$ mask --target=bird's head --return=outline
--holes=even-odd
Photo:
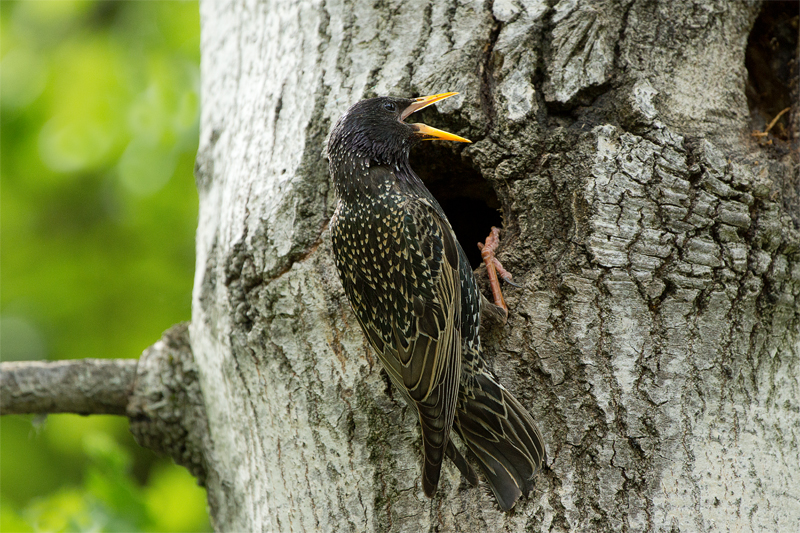
[[[344,164],[347,159],[368,159],[379,164],[396,165],[408,160],[409,150],[417,141],[439,139],[470,143],[468,139],[422,124],[406,123],[405,119],[414,112],[458,93],[451,92],[412,99],[389,97],[380,97],[363,100],[353,105],[337,122],[332,131],[328,145],[329,159],[333,165]]]

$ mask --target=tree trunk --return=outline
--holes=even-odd
[[[212,521],[220,531],[793,531],[800,525],[800,268],[797,131],[800,114],[796,105],[767,136],[751,136],[778,112],[759,99],[766,85],[796,103],[797,68],[786,91],[745,67],[761,46],[752,31],[763,5],[748,2],[544,1],[527,0],[378,2],[202,0],[202,126],[197,171],[200,205],[191,343],[207,413],[210,442],[204,453]],[[335,202],[323,153],[327,135],[336,117],[361,98],[379,95],[416,96],[456,90],[462,94],[422,113],[419,120],[474,140],[466,147],[429,143],[416,149],[412,164],[445,208],[465,249],[471,252],[493,225],[503,225],[500,259],[521,287],[505,290],[511,313],[507,325],[486,331],[483,340],[498,376],[536,418],[548,445],[548,465],[537,478],[535,492],[506,515],[486,488],[472,489],[447,460],[435,499],[425,499],[420,486],[420,440],[416,419],[389,385],[351,312],[334,268],[327,225]],[[797,60],[797,25],[793,34],[767,56]],[[796,16],[796,4],[785,3],[785,17]]]

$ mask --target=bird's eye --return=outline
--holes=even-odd
[[[383,105],[384,109],[390,112],[395,112],[396,110],[396,105],[392,102],[385,102]]]

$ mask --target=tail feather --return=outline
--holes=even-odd
[[[432,497],[436,490],[440,476],[441,467],[447,444],[449,440],[450,426],[443,414],[444,402],[440,401],[441,387],[436,387],[428,399],[430,404],[417,402],[418,411],[423,444],[422,486],[427,497]]]
[[[475,471],[466,459],[454,445],[452,439],[448,439],[446,450],[446,454],[451,460],[470,484],[474,487],[478,485],[478,478]]]
[[[432,497],[437,487],[440,475],[441,463],[441,459],[440,448],[433,449],[426,448],[424,460],[424,466],[422,470],[422,483],[424,492],[428,497]],[[451,460],[466,479],[473,487],[478,485],[478,478],[476,472],[459,450],[455,446],[449,437],[445,446],[445,454]]]
[[[522,494],[528,495],[533,486],[532,480],[546,459],[546,453],[542,436],[526,409],[490,375],[481,373],[475,376],[474,387],[461,396],[454,426],[478,461],[503,511],[510,510]]]

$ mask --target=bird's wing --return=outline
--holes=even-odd
[[[406,322],[397,321],[393,325],[393,342],[388,343],[383,356],[395,362],[396,382],[405,389],[418,408],[425,452],[425,463],[423,471],[423,484],[426,494],[432,495],[438,483],[440,469],[454,416],[461,369],[461,305],[459,271],[459,256],[455,237],[449,225],[427,199],[414,198],[404,204],[403,239],[397,241],[396,252],[404,259],[394,278],[404,289],[399,292],[397,306],[411,309],[411,320]]]
[[[370,343],[374,347],[389,375],[408,401],[417,408],[421,425],[425,455],[423,487],[429,496],[435,490],[455,411],[461,368],[461,304],[458,249],[455,237],[448,223],[428,199],[413,197],[398,203],[378,204],[376,218],[362,221],[363,228],[349,228],[348,234],[359,241],[346,245],[334,230],[334,244],[337,249],[337,261],[351,305]],[[363,249],[380,251],[368,260],[358,256]],[[349,246],[352,254],[343,253],[344,246]]]

